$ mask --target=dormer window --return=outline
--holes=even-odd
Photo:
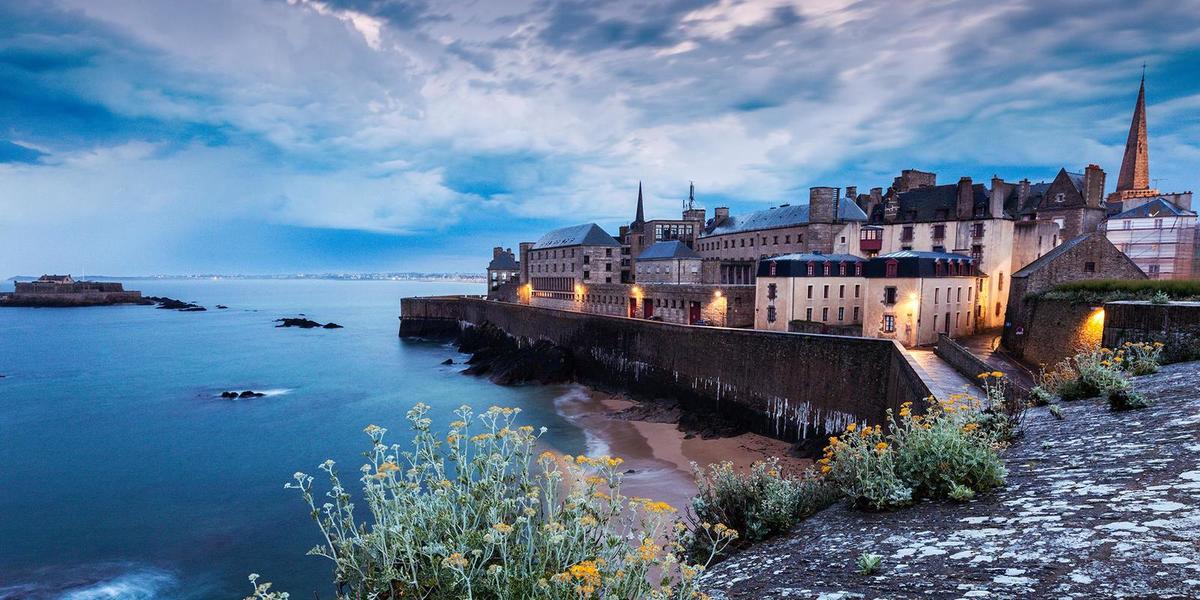
[[[891,278],[897,277],[898,269],[898,261],[894,259],[891,259],[887,261],[885,268],[885,276]]]

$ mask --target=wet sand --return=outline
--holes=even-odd
[[[588,456],[608,455],[621,457],[625,461],[623,467],[635,471],[624,476],[623,493],[628,496],[645,497],[666,502],[684,512],[696,490],[691,465],[692,461],[703,467],[713,463],[731,460],[738,469],[746,469],[755,462],[774,456],[780,458],[785,472],[799,473],[812,462],[791,456],[789,443],[750,433],[725,438],[703,439],[698,436],[690,438],[673,423],[628,420],[610,415],[635,405],[631,400],[594,391],[582,386],[571,386],[568,391],[556,399],[556,408],[560,414],[578,424],[587,434]]]

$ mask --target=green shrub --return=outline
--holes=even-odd
[[[1117,349],[1112,359],[1114,363],[1133,376],[1141,376],[1155,373],[1159,371],[1162,357],[1162,349],[1164,345],[1160,342],[1126,342]]]
[[[863,552],[859,556],[856,561],[857,570],[861,575],[868,576],[877,572],[881,564],[882,556],[880,555],[867,552]]]
[[[890,431],[885,435],[880,426],[859,428],[852,423],[841,437],[831,437],[824,457],[820,460],[821,470],[856,506],[881,510],[901,507],[920,497],[941,498],[966,495],[956,487],[963,487],[975,492],[984,492],[1004,484],[1006,471],[997,453],[998,441],[979,424],[983,418],[982,401],[961,393],[942,402],[930,397],[925,415],[912,415],[910,402],[903,404],[897,420],[888,415]]]
[[[1170,295],[1160,289],[1151,295],[1150,302],[1154,304],[1168,304],[1170,301]]]
[[[1150,374],[1158,371],[1162,353],[1163,344],[1159,342],[1126,342],[1115,350],[1100,348],[1081,352],[1059,363],[1052,372],[1043,373],[1040,386],[1068,401],[1107,395],[1110,391],[1128,388],[1129,384],[1128,377]]]
[[[1045,389],[1042,385],[1035,385],[1030,391],[1029,401],[1032,406],[1044,406],[1050,404],[1054,398],[1053,394]]]
[[[1043,295],[1048,298],[1069,300],[1073,302],[1099,304],[1104,302],[1120,300],[1147,300],[1152,302],[1165,296],[1172,300],[1184,300],[1200,298],[1200,281],[1194,280],[1086,280],[1061,284]]]
[[[533,459],[537,436],[531,427],[514,424],[517,409],[492,408],[477,416],[465,405],[445,437],[433,435],[426,405],[419,404],[407,414],[415,437],[408,446],[384,443],[385,429],[372,425],[365,430],[373,443],[361,468],[362,502],[370,512],[370,521],[360,522],[332,460],[319,465],[331,482],[323,500],[318,500],[312,487],[313,477],[299,472],[290,487],[300,490],[326,542],[309,552],[332,560],[339,598],[459,600],[465,598],[692,598],[697,576],[708,562],[686,562],[680,544],[669,539],[685,526],[670,527],[675,509],[661,502],[628,498],[621,494],[620,458],[557,457],[548,451]],[[713,524],[694,534],[709,537],[714,554],[738,535],[723,524]],[[255,596],[263,599],[273,594],[255,583]]]
[[[796,523],[833,503],[837,498],[837,490],[810,471],[796,477],[784,474],[776,457],[756,463],[744,474],[738,473],[731,462],[712,464],[706,470],[693,463],[693,470],[698,491],[692,502],[695,524],[702,528],[705,523],[723,523],[739,532],[741,540],[748,542],[763,540],[772,535],[790,530]],[[705,557],[712,553],[712,540],[702,536],[690,540],[689,549],[692,556]]]
[[[1119,411],[1139,409],[1149,406],[1149,402],[1145,399],[1143,395],[1135,391],[1128,385],[1122,387],[1112,389],[1107,392],[1107,399],[1112,411]]]
[[[975,495],[975,491],[969,487],[957,483],[952,485],[949,495],[950,499],[960,502],[965,502],[973,499]]]
[[[1049,413],[1057,419],[1061,420],[1065,418],[1065,416],[1061,408],[1058,404],[1049,404]]]

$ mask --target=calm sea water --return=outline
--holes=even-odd
[[[296,491],[282,489],[295,470],[316,473],[316,464],[332,457],[351,481],[367,444],[361,428],[373,422],[403,436],[405,411],[416,402],[430,403],[443,426],[459,404],[520,406],[528,423],[549,426],[548,442],[565,452],[580,453],[586,444],[585,432],[555,412],[554,402],[568,390],[558,387],[501,387],[458,373],[462,366],[441,366],[446,357],[463,358],[443,343],[402,341],[397,338],[399,297],[410,295],[479,292],[480,285],[446,283],[222,280],[218,281],[130,281],[126,287],[205,304],[209,312],[185,313],[135,306],[64,309],[0,309],[0,438],[0,598],[241,598],[250,590],[246,575],[255,571],[296,598],[332,597],[328,562],[304,553],[320,540]],[[346,326],[339,330],[276,329],[273,319],[300,314]],[[269,391],[268,397],[231,401],[217,397],[221,390]]]

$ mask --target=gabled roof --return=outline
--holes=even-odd
[[[1011,277],[1016,278],[1023,278],[1045,266],[1089,238],[1090,236],[1103,234],[1096,232],[1081,235],[1060,244],[1043,255],[1012,274]]]
[[[701,259],[700,255],[681,241],[675,240],[658,242],[646,248],[635,260],[641,261],[679,259]]]
[[[593,222],[554,230],[544,235],[534,244],[533,249],[543,249],[576,246],[597,246],[620,247],[619,242]]]
[[[1121,219],[1144,218],[1180,216],[1197,216],[1195,212],[1184,210],[1160,196],[1144,204],[1108,217],[1111,219]]]
[[[804,225],[810,222],[808,205],[786,205],[758,211],[741,216],[731,216],[718,225],[708,225],[705,236],[712,236]],[[839,198],[838,219],[844,221],[867,221],[867,216],[853,200],[848,198]]]
[[[488,264],[487,269],[492,270],[514,271],[519,270],[519,264],[511,252],[502,252]]]

